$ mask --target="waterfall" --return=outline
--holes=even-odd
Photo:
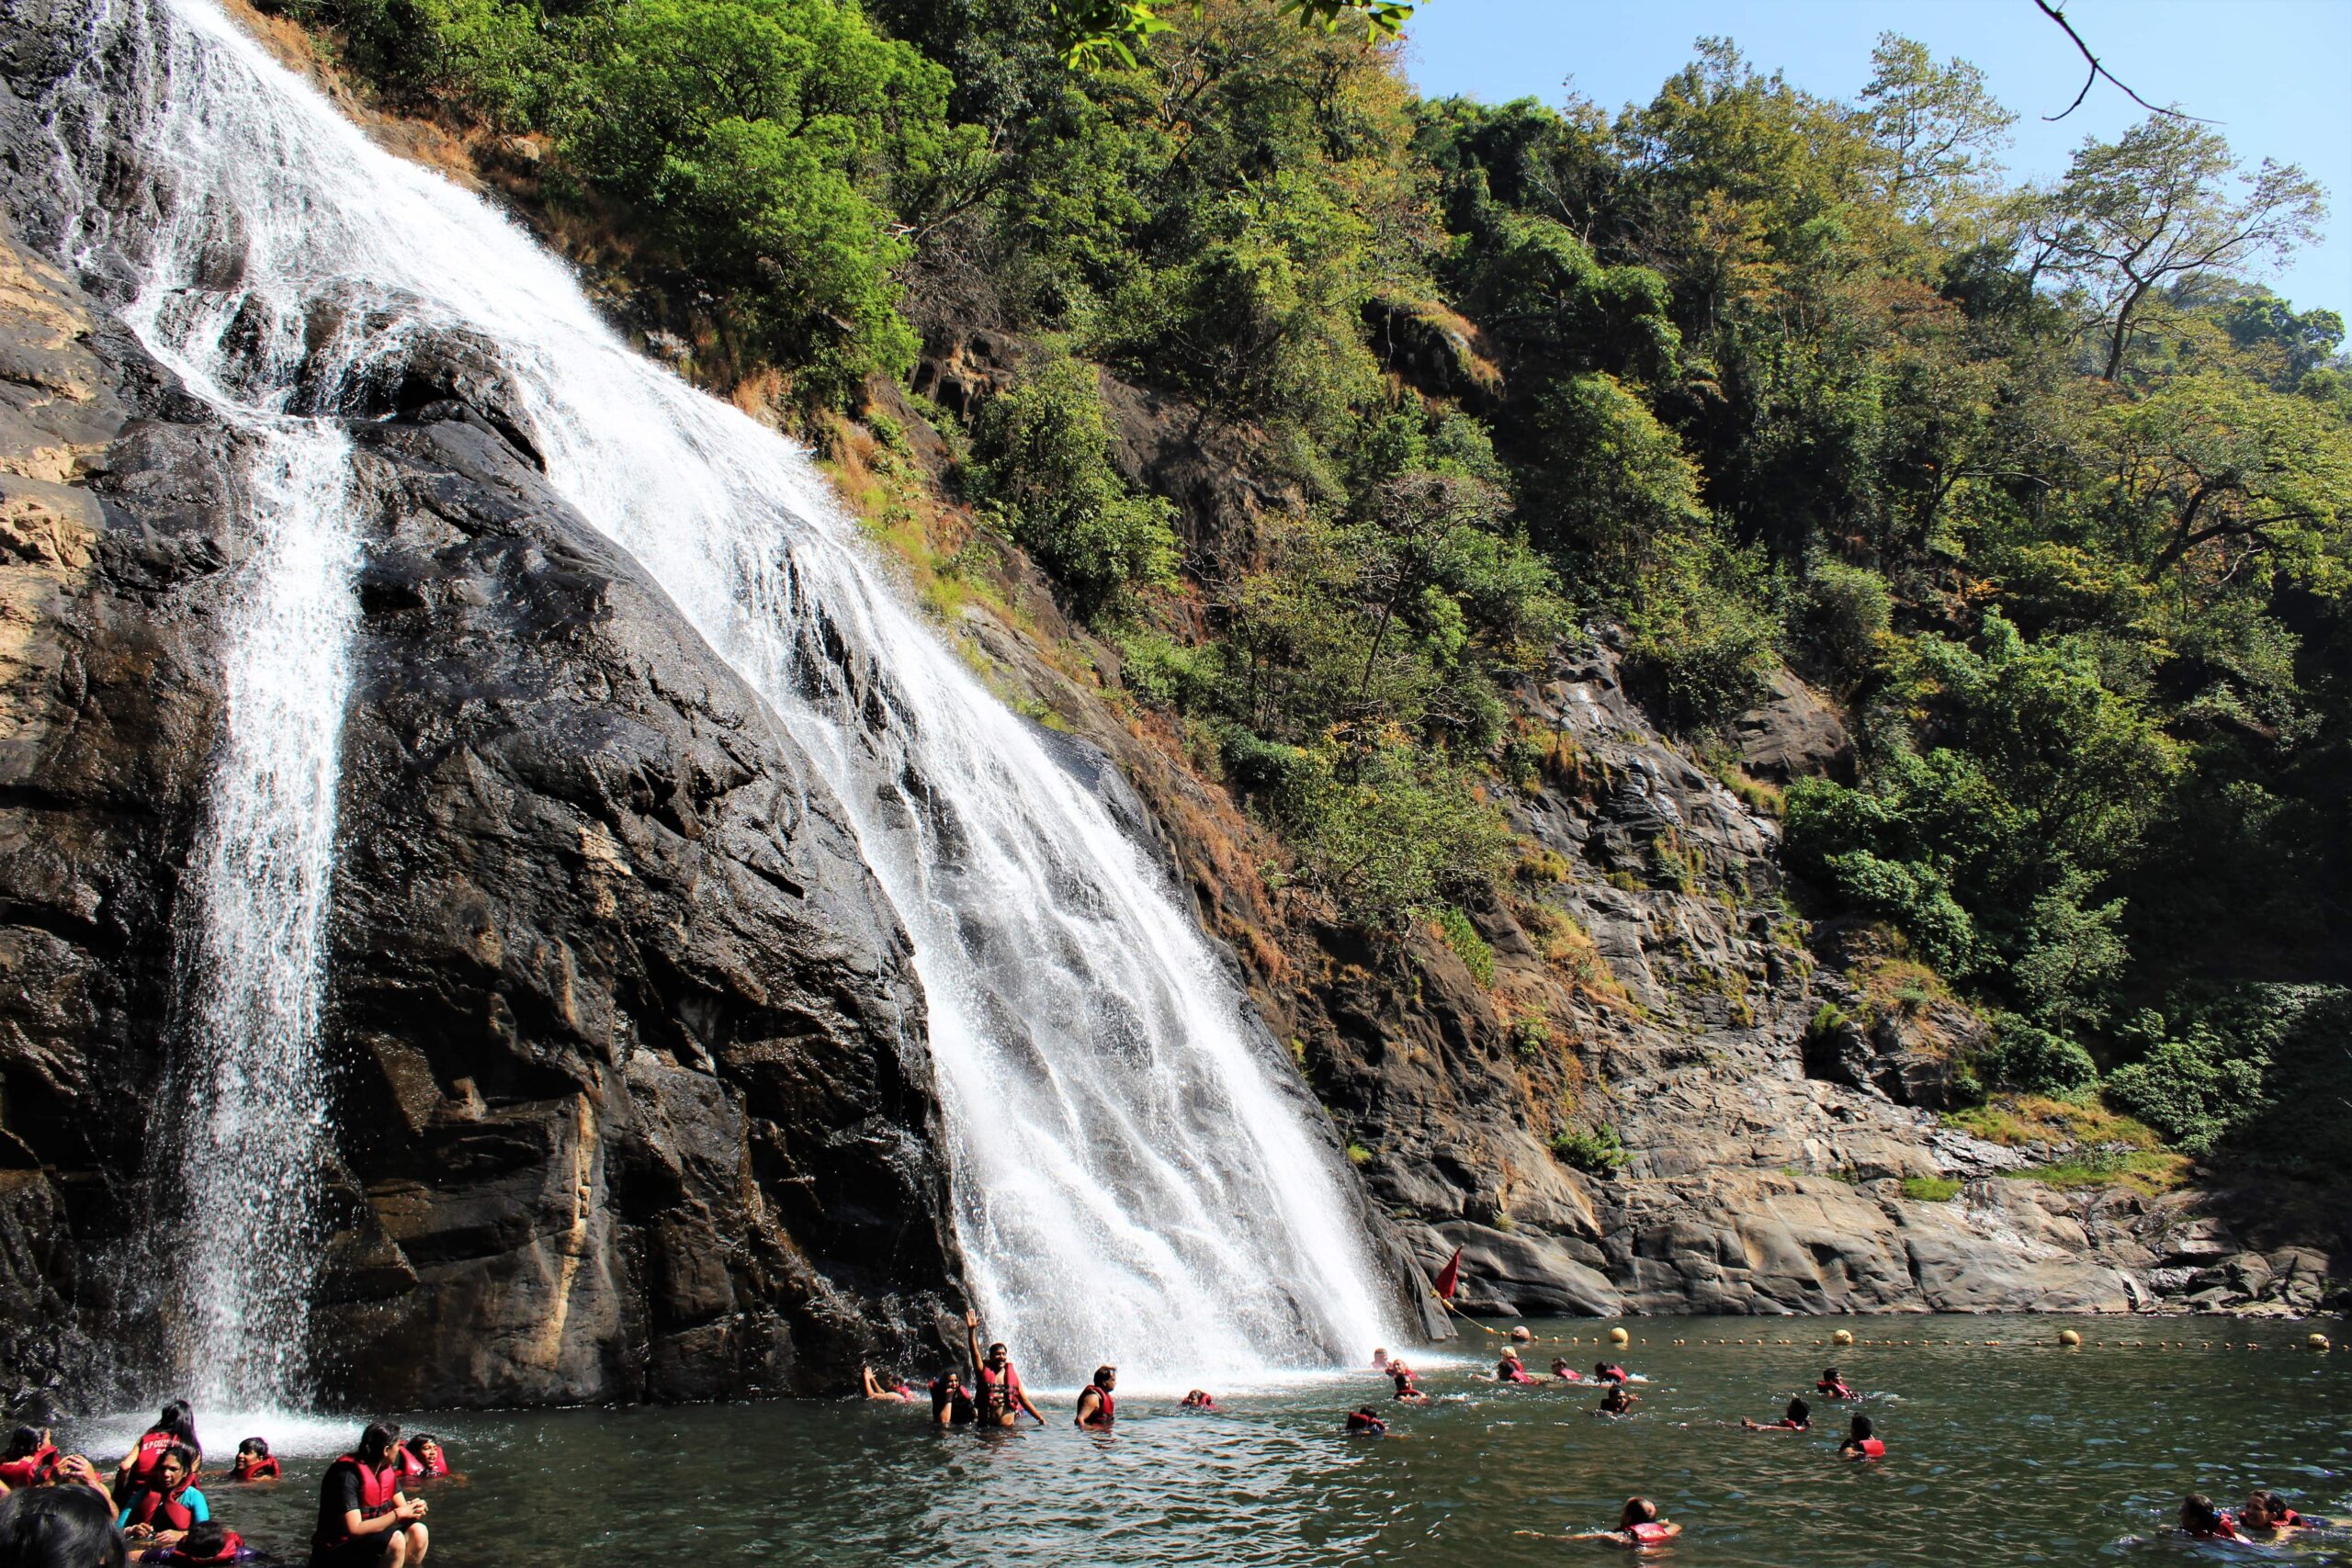
[[[88,213],[80,253],[119,254],[144,270],[130,324],[229,418],[277,432],[295,407],[332,409],[337,388],[366,385],[420,335],[455,331],[493,346],[555,489],[642,566],[817,761],[911,941],[948,1133],[956,1228],[987,1325],[1042,1382],[1115,1361],[1131,1385],[1242,1381],[1272,1370],[1356,1362],[1393,1329],[1332,1139],[1165,877],[1098,802],[908,608],[803,450],[636,355],[597,315],[568,270],[485,202],[380,150],[203,0],[83,0],[93,58],[131,59],[136,84],[70,84],[53,108],[67,180],[94,191],[118,137],[161,179],[163,212]],[[315,434],[266,525],[303,586],[237,628],[239,660],[284,699],[253,710],[287,748],[258,765],[272,787],[245,789],[232,743],[215,788],[246,794],[244,833],[298,858],[332,829],[332,791],[310,792],[328,687],[334,573],[349,566],[345,475]],[[277,863],[245,860],[204,881],[208,962],[311,965],[307,998],[249,1032],[314,1030],[318,876],[294,890]],[[211,1324],[252,1292],[295,1285],[264,1250],[201,1283],[196,1324]],[[225,1138],[250,1134],[227,1107],[257,1062],[220,1061],[205,1115]],[[216,983],[232,1010],[255,1021],[282,998],[276,979]],[[244,921],[311,921],[304,952],[254,952]],[[106,89],[147,107],[131,125],[82,130],[119,112],[86,101]],[[279,635],[301,615],[322,631],[300,648]],[[347,325],[306,344],[301,324],[328,315]],[[275,1107],[329,1138],[305,1101]]]

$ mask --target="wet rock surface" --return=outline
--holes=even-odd
[[[920,1000],[903,939],[824,790],[754,699],[639,571],[545,488],[529,453],[454,373],[404,383],[379,419],[354,423],[368,549],[342,773],[326,1032],[343,1132],[316,1334],[330,1391],[378,1405],[565,1402],[840,1389],[864,1358],[904,1359],[936,1347],[958,1276]],[[241,519],[250,443],[210,422],[65,276],[13,243],[0,250],[0,1295],[16,1339],[0,1347],[19,1393],[62,1375],[75,1333],[122,1332],[116,1271],[141,1207],[142,1132],[172,1039],[174,925],[220,715],[220,614],[250,541]],[[462,343],[430,362],[464,370]]]

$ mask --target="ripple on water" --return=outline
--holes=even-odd
[[[1342,1410],[1386,1393],[1374,1373],[1229,1394],[1226,1415],[1180,1415],[1162,1395],[1128,1394],[1115,1436],[1078,1433],[1059,1401],[1047,1428],[978,1436],[932,1431],[917,1410],[854,1402],[600,1411],[396,1415],[445,1436],[470,1485],[434,1490],[435,1568],[561,1568],[628,1560],[708,1568],[757,1563],[1228,1564],[1428,1563],[1526,1564],[1615,1561],[1598,1544],[1549,1539],[1611,1524],[1629,1492],[1653,1495],[1687,1533],[1656,1560],[1680,1568],[1865,1568],[1877,1564],[2317,1562],[2352,1561],[2346,1534],[2258,1549],[2196,1549],[2162,1530],[2192,1487],[2231,1502],[2267,1483],[2325,1516],[2352,1517],[2352,1358],[2261,1350],[2115,1348],[2068,1354],[2021,1340],[2053,1337],[2056,1325],[2025,1320],[1906,1319],[1915,1346],[1821,1348],[1831,1324],[1776,1325],[1796,1346],[1665,1346],[1684,1325],[1621,1353],[1653,1379],[1633,1417],[1598,1419],[1592,1387],[1505,1389],[1477,1380],[1474,1364],[1414,1358],[1443,1401],[1396,1414],[1391,1440],[1349,1439],[1338,1430]],[[324,1458],[346,1448],[358,1423],[198,1413],[217,1463],[251,1427],[296,1458],[284,1487],[212,1490],[215,1510],[254,1540],[299,1552]],[[1877,1465],[1841,1462],[1833,1451],[1852,1408],[1817,1400],[1812,1435],[1746,1434],[1738,1417],[1772,1418],[1833,1359],[1857,1384],[1892,1451]],[[145,1423],[129,1416],[65,1434],[112,1457]],[[1536,1324],[1538,1334],[1590,1335],[1590,1325]]]

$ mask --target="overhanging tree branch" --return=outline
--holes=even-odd
[[[2046,120],[2053,121],[2064,118],[2081,107],[2092,86],[2103,77],[2121,91],[2135,103],[2155,114],[2203,123],[2215,123],[2171,107],[2162,107],[2149,103],[2106,68],[2064,16],[2063,6],[2054,6],[2048,0],[2033,0],[2038,8],[2062,28],[2089,65],[2089,73],[2082,88],[2068,107],[2058,114],[2041,117]]]

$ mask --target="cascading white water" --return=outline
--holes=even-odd
[[[167,1273],[185,1292],[166,1306],[166,1335],[178,1381],[209,1408],[286,1408],[303,1396],[309,1303],[321,1242],[318,1185],[333,1152],[318,1021],[323,985],[322,937],[334,852],[335,800],[358,547],[349,488],[349,444],[333,425],[265,427],[250,479],[250,526],[260,546],[241,569],[225,635],[225,734],[214,769],[182,936],[186,1016],[172,1080],[175,1091],[150,1178],[175,1259]]]
[[[495,344],[558,490],[641,564],[820,763],[912,940],[949,1133],[957,1231],[990,1333],[1010,1340],[1035,1377],[1072,1378],[1103,1359],[1120,1363],[1129,1385],[1248,1379],[1272,1369],[1354,1361],[1390,1331],[1374,1270],[1334,1155],[1206,942],[1137,845],[891,591],[803,451],[635,355],[596,315],[567,270],[483,202],[373,146],[307,85],[279,68],[205,0],[156,0],[154,11],[97,12],[96,28],[151,28],[150,114],[125,133],[171,178],[171,229],[204,244],[152,244],[131,230],[153,217],[94,220],[85,243],[107,243],[149,268],[141,296],[179,302],[132,324],[177,363],[211,338],[184,323],[260,320],[262,347],[198,388],[247,420],[282,406],[292,368],[283,358],[314,304],[379,325],[310,346],[306,385],[356,384],[416,334],[459,328]]]

